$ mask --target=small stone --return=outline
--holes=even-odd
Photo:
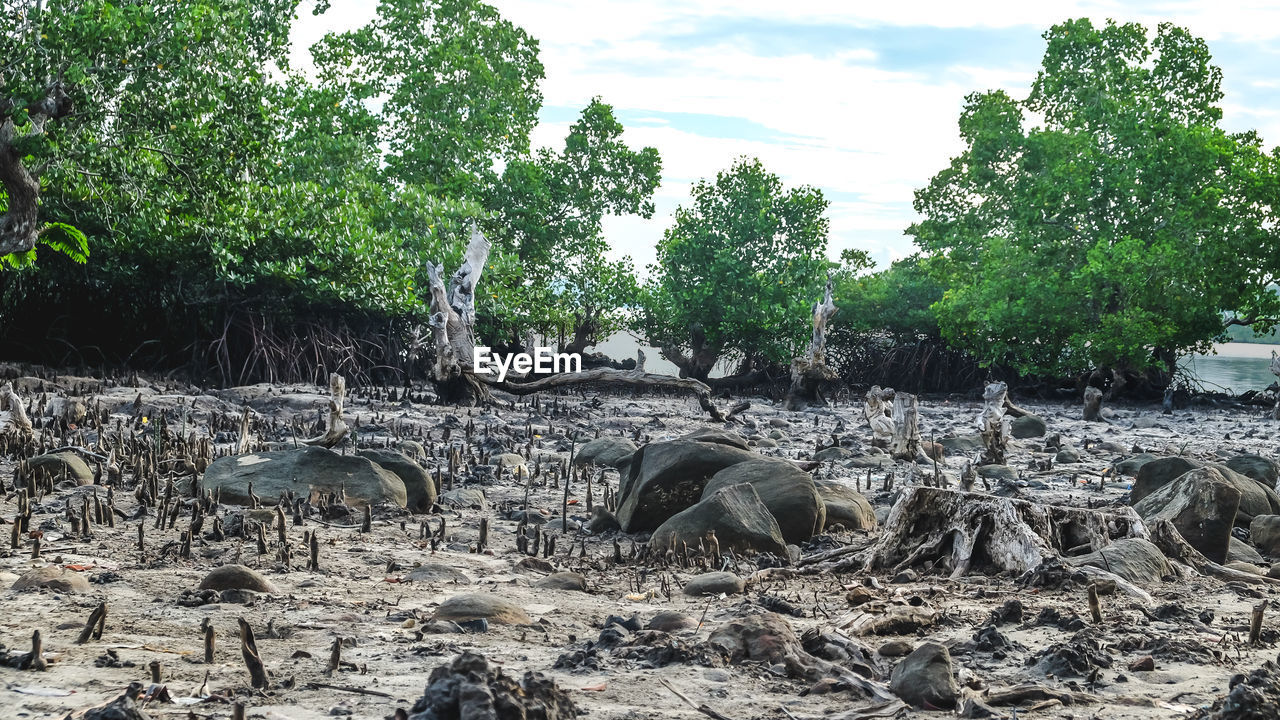
[[[470,593],[453,596],[447,599],[436,610],[432,620],[446,620],[459,623],[480,618],[501,624],[524,625],[531,624],[532,620],[520,606],[510,601],[492,594]]]
[[[683,593],[689,596],[713,596],[722,594],[729,595],[741,594],[746,586],[744,580],[731,572],[708,572],[695,577],[684,586]]]
[[[874,599],[874,594],[868,589],[864,587],[855,587],[846,594],[846,600],[851,607],[856,607]]]
[[[698,624],[693,618],[683,613],[668,610],[657,613],[646,625],[646,629],[670,633],[674,633],[685,630],[691,630],[697,628]]]
[[[1155,668],[1155,662],[1153,656],[1147,655],[1131,661],[1128,665],[1128,669],[1133,672],[1144,671],[1153,671]]]
[[[900,584],[917,582],[919,579],[919,575],[916,571],[909,569],[905,569],[896,574],[892,579],[891,582],[896,584]]]
[[[951,657],[946,647],[936,642],[925,642],[895,666],[891,674],[890,689],[904,701],[917,708],[931,707],[937,709],[947,709],[955,707],[959,698],[959,689],[954,677]]]
[[[584,575],[575,572],[564,571],[553,573],[535,582],[532,586],[542,589],[548,589],[583,592],[587,592],[586,579]]]
[[[911,642],[904,640],[891,640],[882,644],[877,651],[881,657],[901,657],[909,654],[914,650],[914,646]]]

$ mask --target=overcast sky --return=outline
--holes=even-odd
[[[739,155],[757,156],[789,185],[810,184],[819,187],[831,202],[830,256],[849,246],[869,250],[880,266],[913,250],[902,230],[915,219],[911,194],[961,150],[956,123],[965,94],[999,87],[1024,98],[1044,52],[1041,34],[1054,23],[1073,17],[1179,23],[1205,39],[1224,74],[1224,122],[1229,130],[1257,128],[1269,147],[1280,144],[1280,2],[1209,2],[953,2],[813,0],[495,0],[499,12],[539,40],[545,69],[544,104],[533,143],[561,148],[568,126],[593,95],[613,105],[631,144],[657,146],[663,158],[664,176],[654,219],[610,218],[604,229],[617,254],[631,254],[640,269],[653,260],[654,245],[693,183],[726,168]],[[327,30],[359,27],[377,8],[373,0],[333,0],[330,11],[317,19],[303,3],[294,50],[301,53]]]

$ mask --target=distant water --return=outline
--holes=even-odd
[[[1200,380],[1206,390],[1240,394],[1250,390],[1263,390],[1278,379],[1270,371],[1271,350],[1280,351],[1280,346],[1251,343],[1232,342],[1215,346],[1216,354],[1207,355],[1195,354],[1183,358],[1178,364]]]

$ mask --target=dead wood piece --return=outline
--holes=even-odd
[[[711,401],[711,388],[699,380],[637,371],[627,371],[608,368],[594,368],[580,372],[551,375],[527,382],[498,381],[487,376],[477,376],[484,384],[518,396],[526,395],[558,387],[600,382],[612,384],[622,384],[640,387],[664,388],[690,391],[696,396],[702,409],[708,413],[714,422],[725,422],[728,417],[719,411]]]
[[[91,614],[88,619],[85,626],[76,640],[76,644],[83,644],[91,638],[96,639],[101,639],[104,628],[107,611],[107,604],[104,602],[99,604]]]
[[[1098,702],[1098,698],[1090,694],[1056,689],[1041,684],[1029,683],[1001,689],[992,689],[985,692],[984,700],[991,705],[1019,705],[1030,702],[1041,702],[1051,700],[1060,701],[1063,705],[1090,704]]]
[[[330,376],[330,386],[329,417],[326,431],[322,435],[301,441],[303,444],[328,448],[333,448],[343,441],[349,432],[349,428],[342,418],[345,398],[345,377],[333,372]]]
[[[659,678],[660,683],[690,707],[716,720],[730,720],[730,718],[716,711],[705,704],[698,704],[676,689],[664,678]]]
[[[919,453],[921,440],[918,423],[919,413],[917,396],[907,393],[897,393],[893,399],[892,422],[893,426],[892,435],[892,455],[895,459],[904,460],[914,460]]]
[[[1008,399],[1007,386],[1004,382],[996,382],[987,385],[984,391],[984,405],[978,420],[978,426],[984,449],[979,460],[979,465],[1004,465],[1009,433],[1009,421],[1005,420]]]
[[[878,635],[910,635],[922,628],[930,627],[936,622],[937,612],[926,608],[904,607],[892,607],[886,612],[876,612],[856,611],[838,621],[836,626],[857,636]]]
[[[20,432],[29,434],[32,430],[32,425],[27,415],[21,399],[16,393],[11,382],[7,382],[0,386],[0,411],[7,411],[7,422],[15,427]],[[0,430],[4,429],[4,423],[0,423]]]
[[[812,322],[813,330],[811,342],[805,355],[794,358],[791,367],[791,376],[792,380],[785,402],[786,409],[792,411],[800,410],[810,405],[827,405],[826,401],[821,394],[822,383],[836,379],[838,375],[826,364],[825,353],[825,343],[827,326],[831,319],[838,311],[833,299],[833,280],[828,273],[823,301],[815,302],[812,312]]]
[[[1103,399],[1103,392],[1096,387],[1090,386],[1085,389],[1083,399],[1084,404],[1083,417],[1084,421],[1102,421],[1101,410],[1101,406]]]
[[[1139,517],[1128,507],[1104,511],[1050,505],[948,489],[915,486],[907,488],[892,509],[877,543],[866,553],[838,563],[835,569],[890,569],[896,571],[922,561],[937,561],[955,577],[967,575],[976,560],[1002,571],[1024,573],[1074,547],[1087,544],[1099,549],[1116,539],[1128,537],[1147,538],[1147,531]]]
[[[864,407],[864,415],[872,431],[872,445],[879,447],[888,447],[893,436],[894,428],[894,423],[890,415],[891,405],[895,394],[892,388],[883,389],[879,386],[874,386],[866,393]]]
[[[257,689],[267,689],[270,685],[269,676],[256,647],[256,643],[253,632],[247,621],[241,618],[238,620],[240,632],[242,656],[250,673],[252,688]]]

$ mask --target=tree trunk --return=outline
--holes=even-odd
[[[343,419],[345,396],[345,377],[333,372],[330,376],[330,386],[331,396],[329,404],[330,411],[326,432],[318,437],[302,440],[302,444],[332,448],[336,446],[349,434],[349,428]]]
[[[56,81],[47,88],[43,97],[26,108],[32,130],[21,133],[10,118],[0,119],[0,184],[7,196],[5,212],[0,213],[0,257],[31,250],[39,240],[40,226],[38,211],[40,186],[38,177],[23,164],[24,153],[16,146],[16,142],[30,136],[43,134],[47,120],[64,117],[73,111],[73,102]],[[12,99],[0,98],[0,103],[13,103]]]
[[[7,382],[0,387],[0,411],[8,411],[7,423],[13,425],[20,433],[28,433],[32,431],[32,425],[26,413],[20,397],[16,393],[11,382]],[[0,430],[4,430],[4,424],[0,424]]]
[[[863,555],[844,562],[852,570],[888,569],[895,572],[925,561],[935,561],[935,571],[946,570],[954,579],[979,568],[1021,574],[1084,544],[1095,550],[1126,537],[1148,538],[1145,526],[1129,506],[1106,511],[1039,504],[1023,500],[928,487],[908,487],[892,509],[878,541]]]
[[[444,266],[428,264],[431,323],[436,354],[432,372],[434,384],[442,400],[455,404],[476,405],[490,396],[484,385],[476,381],[473,372],[475,337],[474,333],[475,315],[474,297],[476,288],[490,252],[491,244],[473,224],[469,242],[461,265],[450,279],[447,291],[443,279]]]
[[[894,433],[894,423],[890,415],[890,404],[895,394],[892,388],[882,389],[878,386],[874,386],[866,393],[864,408],[864,416],[867,420],[872,431],[872,446],[884,448],[889,447]]]
[[[914,460],[919,453],[921,441],[918,424],[918,402],[916,396],[908,393],[897,393],[893,399],[892,422],[893,429],[892,436],[892,455],[895,459],[904,460]]]
[[[721,348],[716,344],[708,344],[703,328],[699,325],[694,325],[690,331],[690,352],[687,356],[676,345],[665,345],[660,348],[661,356],[678,367],[680,378],[692,378],[703,382],[707,381],[710,372],[719,358]]]
[[[1008,406],[1007,393],[1007,386],[1003,381],[987,385],[984,391],[984,406],[978,419],[978,426],[984,446],[984,450],[979,460],[978,465],[1004,465],[1008,436],[1008,427],[1005,419]]]
[[[828,274],[823,301],[815,303],[812,313],[812,340],[805,355],[794,358],[791,368],[791,385],[786,398],[786,409],[793,411],[800,410],[812,404],[827,405],[826,401],[821,397],[820,386],[824,382],[836,379],[837,375],[827,365],[825,359],[825,338],[827,326],[830,320],[838,311],[833,299],[833,282]]]

